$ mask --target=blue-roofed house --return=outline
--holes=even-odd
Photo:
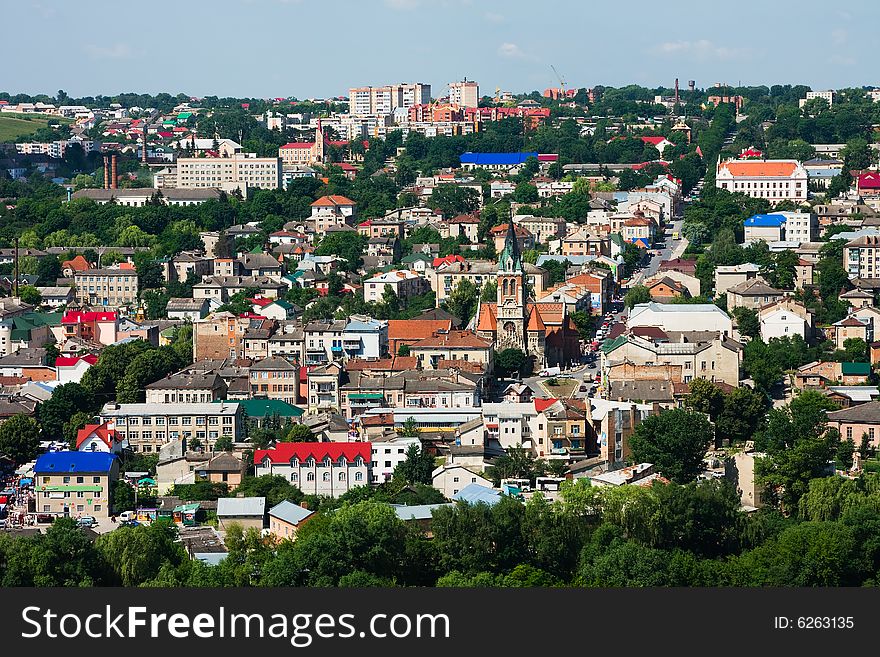
[[[749,243],[760,240],[767,242],[780,241],[785,239],[785,232],[786,216],[780,213],[775,213],[771,214],[757,214],[745,220],[744,225],[744,239],[745,243]]]
[[[490,153],[467,152],[460,156],[462,168],[466,169],[483,168],[489,170],[509,171],[517,168],[521,166],[531,157],[538,158],[538,152]]]
[[[300,527],[314,516],[314,511],[308,509],[304,507],[287,500],[284,500],[271,508],[268,513],[269,519],[269,531],[279,539],[283,539],[294,540]]]
[[[119,459],[115,454],[100,452],[61,451],[45,453],[38,458],[34,467],[36,502],[36,512],[75,517],[85,515],[100,519],[109,517],[112,512],[112,489],[119,476]]]
[[[433,470],[432,476],[432,486],[441,492],[448,499],[454,499],[464,489],[473,483],[490,490],[493,483],[475,468],[458,463],[447,462]]]
[[[501,501],[503,494],[499,491],[477,483],[470,483],[453,496],[452,499],[456,501],[462,501],[471,504],[478,504],[483,503],[489,506],[493,506]]]

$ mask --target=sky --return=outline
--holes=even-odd
[[[274,97],[321,98],[347,95],[349,87],[408,82],[431,83],[434,96],[443,96],[446,83],[465,78],[479,82],[481,95],[494,95],[496,87],[518,93],[559,85],[553,64],[571,88],[635,84],[671,87],[677,76],[683,89],[691,79],[702,89],[716,84],[807,84],[815,90],[877,84],[873,30],[880,15],[880,1],[867,0],[833,3],[810,0],[668,1],[520,0],[204,0],[139,2],[96,0],[0,0],[6,29],[0,42],[0,91],[54,95],[61,88],[72,97],[132,92],[267,98]]]

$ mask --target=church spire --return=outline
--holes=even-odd
[[[508,223],[504,246],[498,261],[498,272],[522,272],[522,260],[518,242],[516,236],[514,224],[511,216]]]

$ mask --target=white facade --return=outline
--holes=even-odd
[[[462,489],[473,483],[490,488],[492,487],[492,482],[476,472],[462,465],[456,464],[447,464],[436,469],[432,476],[432,483],[433,487],[440,491],[446,498],[450,499]]]
[[[479,101],[479,87],[477,82],[464,80],[459,82],[453,82],[449,84],[449,103],[461,107],[478,107]]]
[[[229,157],[205,158],[178,158],[177,163],[177,188],[218,188],[238,185],[244,188],[251,187],[262,189],[277,189],[281,187],[281,177],[282,167],[280,157],[258,157],[253,153],[237,153]]]
[[[630,311],[627,320],[627,328],[642,327],[658,327],[666,331],[688,332],[697,331],[718,331],[729,337],[732,332],[732,321],[729,315],[713,304],[662,304],[650,302],[643,304],[637,304]]]
[[[788,200],[799,203],[807,200],[807,191],[808,173],[798,160],[728,160],[723,162],[719,161],[716,170],[716,187],[735,193],[741,193],[756,198],[763,198],[773,203]]]
[[[395,468],[406,460],[406,454],[411,445],[416,445],[421,452],[422,446],[421,441],[416,437],[396,436],[388,441],[373,441],[371,445],[371,467],[372,471],[371,483],[377,484],[384,483],[392,479]]]
[[[807,327],[805,320],[790,310],[783,308],[778,308],[761,317],[760,322],[760,330],[761,338],[765,343],[774,338],[790,337],[794,335],[798,335],[804,338],[806,337]]]

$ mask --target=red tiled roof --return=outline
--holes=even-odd
[[[880,189],[880,173],[876,172],[867,172],[858,176],[858,188],[863,189]]]
[[[312,142],[292,142],[281,146],[280,149],[303,149],[312,148],[315,144]]]
[[[248,299],[254,305],[256,305],[262,308],[273,303],[274,299],[262,298],[252,298]]]
[[[388,320],[388,337],[389,341],[400,340],[419,340],[430,337],[438,330],[449,330],[452,326],[451,320],[447,319],[445,320]]]
[[[344,196],[338,195],[324,195],[311,204],[312,207],[333,207],[341,205],[356,205],[356,202]]]
[[[496,236],[504,234],[508,231],[508,225],[506,222],[505,224],[501,224],[494,227],[490,230],[491,234]],[[532,235],[529,231],[519,226],[514,225],[515,235],[525,237]]]
[[[88,354],[84,356],[64,357],[59,356],[55,359],[55,367],[72,367],[78,364],[80,361],[84,361],[90,365],[94,365],[98,359],[97,355]]]
[[[652,144],[652,145],[656,146],[663,142],[668,140],[662,136],[641,136],[640,138],[643,142]]]
[[[469,348],[484,349],[489,347],[490,343],[479,337],[471,331],[463,330],[454,330],[446,332],[439,333],[423,339],[412,345],[412,348]]]
[[[346,371],[361,371],[365,370],[386,371],[403,371],[416,370],[418,365],[418,361],[416,357],[395,356],[374,360],[369,360],[357,358],[350,359],[346,364]]]
[[[548,408],[558,400],[554,398],[535,398],[534,400],[535,410],[540,413]]]
[[[75,324],[87,322],[105,322],[116,321],[117,317],[117,312],[95,312],[69,311],[62,317],[62,324]]]
[[[435,268],[445,265],[452,264],[458,262],[465,262],[465,259],[460,255],[449,255],[444,257],[438,257],[433,259],[432,266]]]
[[[77,255],[77,256],[73,258],[62,263],[62,269],[69,268],[73,269],[75,271],[83,271],[89,269],[91,266],[89,262],[81,255]]]
[[[320,461],[329,456],[333,462],[344,456],[348,461],[353,461],[359,456],[368,463],[371,459],[371,442],[295,442],[293,443],[281,443],[272,449],[258,450],[254,452],[254,464],[262,463],[267,457],[272,463],[289,463],[293,457],[297,457],[301,462],[312,456],[316,461]]]
[[[112,449],[113,443],[120,441],[116,430],[108,428],[108,422],[99,425],[93,424],[88,424],[77,432],[76,446],[77,450],[90,436],[94,435],[107,445],[108,448]]]
[[[747,160],[745,161],[730,161],[721,163],[720,168],[725,169],[733,176],[762,177],[784,177],[791,176],[797,168],[797,163],[792,161],[782,160],[773,161],[771,160]]]

